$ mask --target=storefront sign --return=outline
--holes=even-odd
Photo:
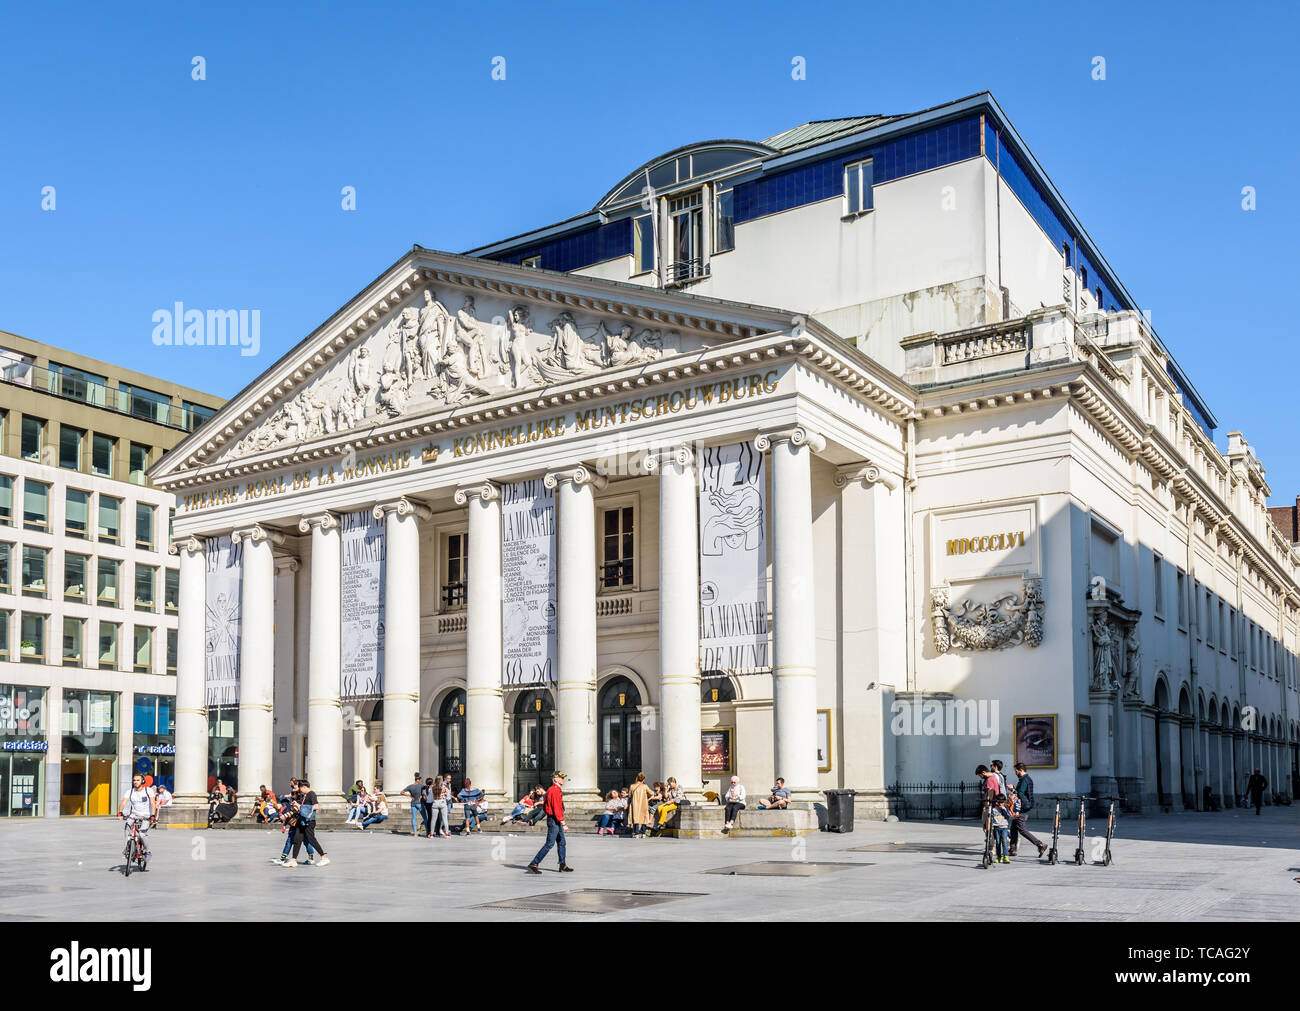
[[[0,742],[0,751],[11,752],[38,752],[43,753],[48,751],[48,742],[45,740],[33,740],[29,741],[8,741]]]
[[[171,744],[159,744],[155,745],[137,745],[133,747],[136,754],[171,755],[175,755],[175,746]]]
[[[383,691],[385,610],[384,589],[386,562],[386,536],[383,520],[376,519],[370,510],[341,515],[341,697],[347,699],[381,696]]]
[[[241,626],[242,544],[233,543],[229,534],[207,540],[205,547],[206,569],[205,595],[206,617],[205,704],[209,706],[230,706],[237,703],[239,694],[239,661]]]
[[[700,462],[700,524],[701,670],[739,674],[770,670],[768,623],[766,527],[767,519],[764,455],[749,442],[704,448]]]
[[[701,774],[706,775],[730,774],[732,770],[731,739],[732,730],[728,728],[701,730]]]
[[[556,680],[556,619],[555,504],[554,491],[539,478],[504,485],[501,491],[502,536],[503,686],[513,688],[553,684]]]

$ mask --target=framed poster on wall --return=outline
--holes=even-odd
[[[701,731],[701,772],[704,777],[733,774],[732,746],[733,728],[713,728]]]
[[[1015,745],[1015,760],[1022,763],[1028,768],[1041,768],[1054,769],[1058,767],[1057,748],[1057,714],[1039,714],[1035,715],[1018,715],[1014,717]]]
[[[1090,769],[1092,764],[1091,759],[1091,716],[1079,714],[1077,718],[1078,762],[1078,769],[1083,770]]]
[[[832,754],[831,750],[832,728],[831,711],[827,709],[817,710],[817,762],[819,772],[827,772],[832,770]]]

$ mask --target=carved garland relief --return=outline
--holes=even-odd
[[[518,303],[486,322],[471,293],[458,297],[462,304],[453,314],[432,289],[425,289],[414,303],[395,311],[387,322],[309,386],[279,406],[258,428],[236,443],[225,459],[232,459],[387,420],[418,409],[459,406],[469,401],[509,391],[541,387],[608,369],[650,363],[676,350],[676,337],[655,329],[636,330],[630,323],[611,329],[604,320],[582,324],[566,309],[548,322],[549,337],[534,330],[530,307]]]
[[[950,604],[951,589],[947,582],[931,590],[932,622],[937,653],[944,654],[955,648],[971,650],[999,650],[1023,644],[1034,648],[1042,643],[1044,601],[1040,579],[1023,578],[1021,594],[1006,594],[987,604],[964,600],[954,609]]]

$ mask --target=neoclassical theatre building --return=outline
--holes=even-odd
[[[830,788],[854,788],[861,813],[906,812],[907,783],[971,783],[977,762],[1025,760],[1042,794],[1116,796],[1133,811],[1235,803],[1251,770],[1262,768],[1273,799],[1289,799],[1296,767],[1300,554],[1267,517],[1265,470],[1240,432],[1216,440],[1217,419],[988,93],[918,113],[812,122],[761,141],[705,141],[636,167],[586,214],[457,256],[415,246],[151,469],[151,479],[178,498],[173,549],[180,557],[176,793],[198,799],[218,774],[248,791],[305,772],[323,794],[382,779],[392,797],[416,770],[470,778],[498,803],[564,769],[571,797],[589,800],[643,772],[705,795],[738,774],[753,796],[781,776],[803,802]]]

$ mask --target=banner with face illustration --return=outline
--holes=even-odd
[[[376,519],[369,509],[340,516],[341,580],[341,671],[340,692],[343,699],[352,699],[382,696],[384,666],[386,539],[384,521]]]
[[[554,684],[556,680],[556,623],[555,496],[540,477],[502,486],[502,561],[503,687],[510,688]]]
[[[701,670],[742,674],[770,671],[767,589],[767,518],[764,455],[747,442],[703,449],[700,470],[700,516]]]
[[[239,694],[241,621],[242,544],[233,543],[229,534],[205,540],[206,577],[205,582],[206,619],[205,624],[205,706],[232,706],[238,704]]]

